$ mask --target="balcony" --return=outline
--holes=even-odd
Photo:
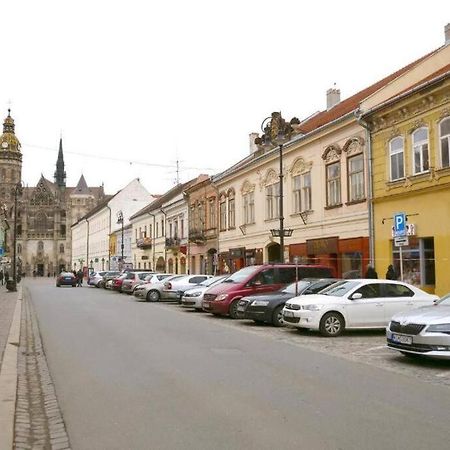
[[[137,247],[143,249],[151,249],[152,247],[151,237],[145,237],[143,238],[137,239],[136,242]]]
[[[205,232],[202,230],[199,230],[193,229],[189,231],[189,241],[193,243],[195,243],[199,245],[203,245],[206,241]]]
[[[165,243],[165,245],[166,249],[175,251],[179,251],[181,242],[179,238],[177,237],[173,238],[166,238]]]

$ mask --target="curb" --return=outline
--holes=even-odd
[[[18,379],[17,371],[18,351],[20,340],[21,312],[22,310],[22,287],[19,286],[17,299],[14,313],[3,358],[0,374],[0,450],[10,450],[13,448],[14,436],[14,422],[16,402],[17,383]]]

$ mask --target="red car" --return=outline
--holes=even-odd
[[[236,272],[220,283],[211,287],[204,293],[202,307],[204,311],[219,315],[228,315],[233,318],[237,318],[237,310],[238,302],[242,297],[276,291],[287,285],[303,278],[333,278],[333,272],[331,268],[323,265],[305,265],[283,264],[268,264],[262,265],[248,266]]]
[[[56,287],[60,287],[64,285],[69,285],[75,288],[77,284],[77,280],[73,273],[69,272],[62,272],[57,276],[56,281]]]
[[[122,275],[113,279],[112,289],[117,291],[121,292],[122,282],[123,284],[124,279],[126,279],[127,275],[127,273],[123,273]]]

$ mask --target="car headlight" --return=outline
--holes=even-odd
[[[201,294],[201,292],[193,292],[195,293],[190,293],[187,295],[185,296],[190,297],[199,297]]]
[[[258,300],[254,300],[256,301],[253,301],[251,305],[254,306],[267,306],[269,303],[269,301]]]
[[[302,304],[301,309],[305,310],[314,311],[318,311],[322,309],[323,307],[323,305],[317,304],[311,304],[309,305],[303,305]]]
[[[227,299],[228,298],[228,294],[224,293],[226,294],[221,294],[217,296],[215,300],[218,301],[222,301]]]
[[[447,324],[442,324],[430,325],[427,329],[426,331],[429,332],[443,333],[450,334],[450,323],[445,323]]]

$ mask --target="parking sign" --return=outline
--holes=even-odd
[[[406,236],[406,217],[405,213],[396,213],[394,216],[394,233],[395,237]]]

